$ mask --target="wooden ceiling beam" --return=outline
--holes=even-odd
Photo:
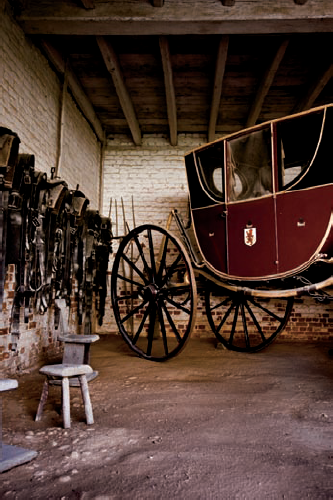
[[[76,2],[68,2],[64,0],[42,0],[29,0],[16,19],[21,25],[26,34],[91,35],[95,36],[114,35],[160,35],[257,34],[333,32],[333,21],[332,0],[313,0],[301,6],[290,0],[281,0],[277,3],[270,0],[253,1],[237,0],[232,8],[227,8],[220,2],[207,2],[207,0],[193,0],[193,4],[187,0],[179,0],[175,2],[164,2],[163,8],[152,8],[151,2],[144,1],[122,0],[109,2],[94,0],[95,9],[84,9]]]
[[[76,76],[70,67],[63,58],[62,56],[47,40],[43,39],[42,42],[42,46],[49,60],[58,72],[63,75],[67,72],[67,84],[74,98],[82,113],[94,131],[99,141],[103,142],[105,137],[102,125],[96,115],[92,105]]]
[[[173,147],[177,145],[177,114],[175,93],[173,79],[173,75],[171,59],[168,41],[166,37],[163,36],[159,38],[159,42],[161,55],[163,70],[166,96],[167,112],[169,125],[170,137],[170,143]]]
[[[142,141],[142,137],[140,127],[136,115],[133,104],[126,86],[125,82],[118,58],[112,46],[104,37],[98,36],[96,39],[106,67],[112,78],[122,109],[132,135],[135,145],[141,145]]]
[[[293,112],[296,113],[307,110],[312,107],[315,101],[325,87],[333,76],[333,63],[330,63],[328,67],[319,75],[308,89],[305,95],[299,103],[294,107]]]
[[[151,0],[152,6],[155,7],[163,7],[164,3],[164,0]]]
[[[208,130],[208,142],[215,140],[216,127],[220,105],[224,75],[227,57],[229,41],[228,34],[221,37],[218,49],[215,68],[214,84],[213,91]]]
[[[265,98],[268,93],[280,64],[284,56],[286,50],[289,43],[289,39],[284,39],[278,48],[269,66],[268,66],[260,83],[247,120],[246,127],[249,127],[256,124],[258,118],[260,114]]]

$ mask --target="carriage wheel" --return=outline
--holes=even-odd
[[[209,323],[217,339],[226,347],[231,350],[242,352],[257,352],[269,345],[281,331],[285,328],[292,310],[294,298],[263,298],[248,296],[241,292],[232,292],[221,288],[213,290],[207,288],[206,293],[206,311]]]
[[[126,342],[139,356],[152,361],[163,361],[172,357],[179,353],[184,346],[190,335],[195,322],[197,296],[195,279],[190,260],[181,242],[167,230],[153,225],[143,225],[133,230],[123,238],[118,249],[113,266],[111,284],[112,305],[116,321],[121,334]]]

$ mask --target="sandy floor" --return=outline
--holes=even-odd
[[[242,354],[216,349],[214,340],[192,340],[178,357],[165,363],[153,363],[134,357],[119,337],[107,337],[92,345],[91,366],[99,371],[99,376],[89,384],[94,413],[95,425],[86,426],[79,388],[71,388],[72,428],[63,430],[60,412],[60,388],[53,387],[41,422],[35,422],[34,418],[44,379],[36,370],[19,378],[19,389],[3,393],[3,442],[20,446],[38,451],[37,459],[1,474],[0,497],[4,499],[192,499],[333,499],[333,359],[328,353],[329,346],[277,342],[259,354]]]

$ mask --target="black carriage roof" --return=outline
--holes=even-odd
[[[252,131],[256,131],[268,126],[273,123],[278,123],[292,119],[298,117],[307,115],[311,113],[316,112],[323,110],[327,108],[333,107],[333,102],[328,104],[324,105],[313,108],[294,114],[288,115],[257,124],[226,135],[213,141],[200,146],[185,153],[185,157],[191,154],[196,153],[207,148],[215,146],[224,141],[236,138],[244,134],[250,133]]]
[[[268,121],[225,136],[210,143],[205,144],[189,152],[185,156],[186,171],[192,209],[202,208],[220,203],[225,203],[242,201],[266,194],[293,189],[302,189],[333,182],[332,174],[333,170],[327,168],[327,157],[331,157],[331,145],[333,125],[333,104],[326,105],[310,109],[303,112]],[[254,134],[252,144],[264,161],[265,152],[263,148],[264,144],[256,133],[262,131],[262,136],[266,134],[266,142],[271,141],[269,127],[274,123],[278,130],[279,124],[283,124],[283,154],[288,154],[289,166],[271,167],[271,180],[272,184],[269,189],[261,194],[245,195],[243,191],[237,196],[230,196],[230,184],[227,179],[224,151],[224,145],[227,140],[231,145],[233,140]],[[299,167],[301,173],[290,182],[282,178],[282,170],[297,165],[298,156],[306,157],[306,150],[310,148],[309,143],[316,153],[311,155],[315,161],[307,162],[307,166]],[[302,117],[309,117],[310,122],[302,122],[302,127],[297,127],[290,121]],[[222,170],[222,179],[217,189],[214,177],[217,169]],[[244,148],[242,161],[246,160],[249,166],[253,158],[248,159],[247,152]],[[316,120],[314,116],[326,116],[325,122],[321,120]],[[243,176],[236,167],[235,172]],[[324,113],[329,107],[331,112]],[[301,148],[303,155],[298,155]],[[269,137],[265,131],[269,131]],[[315,120],[316,127],[313,126]],[[282,145],[282,135],[280,141]]]

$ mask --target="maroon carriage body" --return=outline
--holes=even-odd
[[[296,115],[256,126],[197,149],[185,156],[190,195],[191,211],[194,231],[203,262],[211,272],[223,279],[246,281],[268,280],[296,275],[319,261],[326,263],[327,274],[331,275],[331,266],[327,265],[333,259],[333,169],[331,152],[333,133],[333,106],[329,105]]]

